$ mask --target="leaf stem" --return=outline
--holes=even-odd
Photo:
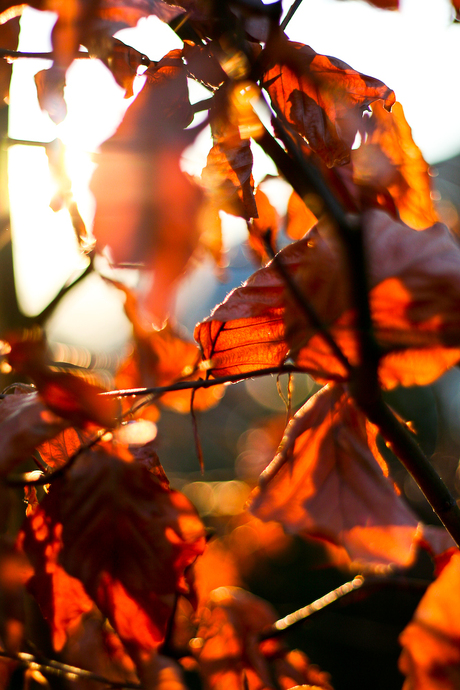
[[[289,9],[280,26],[281,31],[285,31],[286,27],[293,17],[295,13],[300,6],[302,2],[302,0],[295,0]]]

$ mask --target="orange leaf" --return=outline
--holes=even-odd
[[[133,95],[133,85],[138,69],[142,65],[148,65],[151,61],[144,55],[130,46],[125,44],[118,39],[114,39],[112,49],[107,59],[107,64],[118,84],[125,89],[125,98],[131,98]]]
[[[387,478],[387,471],[382,458],[376,460],[370,451],[365,416],[355,406],[342,385],[329,385],[314,396],[298,411],[289,424],[276,456],[261,476],[250,509],[255,516],[266,521],[276,520],[282,524],[287,532],[322,538],[345,547],[352,560],[373,565],[396,563],[401,566],[408,566],[414,558],[413,543],[416,535],[417,520],[397,495],[392,484]]]
[[[211,123],[213,138],[213,145],[207,157],[207,163],[202,172],[202,181],[204,186],[208,191],[215,206],[222,210],[234,215],[241,216],[247,220],[257,216],[257,207],[254,199],[252,171],[253,158],[249,140],[241,138],[237,122],[233,122],[226,112],[223,116],[219,113],[212,118]]]
[[[264,192],[258,187],[255,193],[255,199],[257,207],[258,217],[253,219],[251,223],[248,223],[249,239],[248,241],[251,248],[260,262],[264,262],[268,259],[264,238],[267,237],[268,242],[272,247],[276,247],[276,239],[279,228],[279,217],[277,212]]]
[[[115,135],[102,146],[97,168],[91,184],[97,203],[94,231],[99,250],[109,246],[113,262],[117,265],[138,264],[155,272],[153,284],[144,298],[144,307],[158,323],[162,323],[168,313],[175,283],[184,272],[191,256],[197,245],[200,231],[198,219],[202,195],[201,190],[180,170],[180,158],[185,142],[183,130],[191,120],[192,114],[187,88],[187,71],[182,61],[181,51],[175,50],[167,54],[155,67],[148,68],[146,85],[127,112]]]
[[[178,331],[167,323],[162,329],[157,330],[142,322],[138,309],[137,299],[133,292],[120,283],[114,284],[126,294],[125,312],[132,324],[135,342],[135,350],[121,366],[116,375],[116,386],[121,389],[135,388],[140,386],[153,387],[170,385],[180,380],[198,380],[202,372],[199,370],[200,353],[195,343],[188,340]],[[180,390],[164,393],[159,400],[161,404],[178,412],[186,413],[190,412],[192,390]],[[194,398],[194,410],[205,410],[216,405],[224,394],[224,387],[220,386],[196,390]]]
[[[460,331],[457,318],[460,295],[460,249],[444,225],[437,224],[421,233],[391,219],[383,211],[371,210],[362,215],[365,241],[368,256],[369,296],[376,338],[383,351],[379,372],[382,386],[389,389],[397,385],[424,385],[432,382],[460,359]],[[210,372],[216,376],[236,373],[282,364],[289,353],[297,365],[322,381],[347,377],[347,372],[331,351],[329,346],[293,302],[274,263],[258,271],[241,287],[233,291],[194,332],[201,345],[204,358],[210,360]],[[280,251],[279,258],[352,364],[358,364],[358,344],[356,336],[355,314],[350,293],[350,283],[341,245],[319,227],[311,230],[304,239]]]
[[[287,214],[286,234],[292,239],[300,239],[316,224],[317,219],[310,209],[306,206],[305,202],[301,199],[297,193],[293,191],[288,201]]]
[[[81,582],[67,573],[59,563],[59,555],[62,548],[62,525],[55,522],[39,505],[28,519],[25,529],[20,533],[18,540],[19,547],[25,551],[31,562],[34,572],[26,585],[37,600],[44,616],[50,625],[53,644],[56,651],[60,651],[65,644],[68,636],[76,627],[80,621],[82,615],[92,609],[94,605],[88,596]]]
[[[373,187],[378,195],[380,190],[388,190],[393,199],[402,221],[415,229],[424,229],[434,224],[438,219],[430,195],[432,188],[428,171],[429,167],[424,160],[420,150],[413,141],[411,129],[406,121],[401,103],[395,103],[390,114],[386,111],[381,102],[377,102],[371,105],[372,116],[364,119],[365,139],[359,148],[352,150],[353,178],[356,183]]]
[[[67,574],[80,581],[91,598],[108,618],[133,657],[142,651],[156,650],[163,640],[176,593],[188,594],[188,585],[184,576],[185,570],[204,549],[204,533],[202,525],[189,501],[179,492],[167,490],[140,462],[127,462],[101,449],[81,455],[66,475],[54,483],[40,505],[40,515],[50,534],[58,534],[60,541],[58,552],[59,562]],[[24,526],[26,552],[34,559],[34,516]]]
[[[386,108],[390,108],[395,100],[394,93],[379,80],[363,75],[336,58],[319,55],[307,45],[288,42],[280,45],[281,57],[277,55],[278,64],[274,64],[263,76],[263,86],[268,92],[275,110],[285,116],[290,124],[307,140],[311,148],[321,156],[329,167],[348,162],[352,145],[361,120],[363,110],[376,100],[383,99]]]
[[[45,441],[36,447],[43,461],[50,467],[54,469],[61,467],[67,463],[70,458],[82,445],[87,440],[83,434],[72,427],[69,427],[58,434],[52,439]]]
[[[399,662],[400,671],[407,677],[402,690],[456,690],[460,685],[460,647],[458,643],[460,635],[460,554],[457,550],[434,583],[428,587],[416,610],[412,620],[399,637],[403,649]]]

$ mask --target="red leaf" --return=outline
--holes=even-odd
[[[404,647],[399,662],[400,671],[407,677],[403,689],[424,690],[456,690],[460,685],[460,648],[458,642],[460,635],[460,555],[457,550],[435,581],[427,590],[419,604],[412,620],[400,636],[400,643]]]
[[[163,640],[176,593],[188,594],[188,587],[184,575],[186,569],[204,549],[203,527],[189,501],[181,493],[166,490],[143,465],[133,462],[125,462],[101,449],[81,455],[63,478],[53,483],[49,493],[40,504],[39,514],[51,534],[59,534],[61,542],[58,551],[59,562],[68,574],[82,583],[87,593],[107,617],[134,658],[143,651],[156,650]],[[34,516],[24,527],[26,552],[34,559]],[[40,563],[35,563],[36,568],[44,569]]]
[[[329,167],[345,163],[349,160],[351,148],[362,117],[363,110],[376,100],[383,99],[386,108],[390,108],[395,100],[394,93],[380,81],[357,72],[340,60],[318,54],[308,46],[298,43],[281,43],[281,58],[277,55],[280,64],[273,65],[263,76],[263,86],[268,92],[275,110],[285,116],[290,124],[307,140],[311,148],[323,158]]]
[[[278,233],[280,221],[277,212],[264,192],[258,187],[255,193],[258,217],[253,219],[251,223],[248,223],[249,239],[248,238],[249,245],[260,263],[266,261],[268,257],[265,244],[265,236],[272,247],[276,247],[276,238]]]
[[[265,521],[276,520],[282,524],[287,532],[322,538],[345,547],[352,560],[373,565],[396,563],[401,566],[409,566],[414,556],[413,543],[416,535],[417,520],[399,498],[387,476],[388,472],[382,458],[375,459],[370,450],[365,416],[355,406],[342,386],[332,385],[324,388],[314,396],[298,411],[289,424],[276,456],[261,476],[250,508],[252,513]]]
[[[56,651],[60,651],[66,643],[68,637],[79,623],[83,614],[91,610],[94,604],[88,596],[81,582],[67,573],[59,563],[59,555],[62,548],[62,525],[54,522],[39,505],[29,517],[25,528],[19,536],[18,543],[21,549],[25,551],[31,562],[34,572],[27,584],[29,590],[37,600],[43,615],[50,625],[53,645]]]
[[[185,144],[183,129],[190,122],[192,115],[187,88],[187,72],[179,50],[169,52],[156,66],[147,70],[147,84],[127,112],[116,134],[102,146],[98,168],[94,174],[91,187],[96,198],[97,206],[94,224],[94,233],[100,251],[108,245],[114,263],[118,265],[138,263],[154,272],[154,283],[144,298],[144,306],[158,322],[162,323],[167,315],[175,283],[183,273],[198,242],[200,231],[198,217],[202,197],[201,190],[180,170],[180,155]]]
[[[67,371],[59,371],[51,367],[51,361],[48,354],[47,345],[42,333],[33,331],[20,337],[12,335],[9,339],[11,350],[8,356],[9,363],[15,371],[30,377],[34,382],[42,399],[50,410],[65,419],[69,420],[75,425],[84,427],[90,424],[95,424],[104,428],[112,428],[116,425],[119,412],[119,405],[116,400],[99,395],[105,390],[99,384],[94,382],[95,377],[91,372],[82,370],[74,373]]]
[[[54,469],[61,467],[67,463],[70,458],[82,445],[87,440],[83,434],[72,427],[69,427],[58,434],[53,438],[44,442],[36,447],[43,461],[50,467]]]
[[[371,291],[369,296],[376,337],[383,351],[379,372],[382,386],[389,388],[399,385],[424,385],[432,382],[460,359],[460,332],[457,318],[460,295],[460,250],[445,226],[438,224],[420,233],[392,220],[382,211],[369,211],[362,215]],[[322,381],[347,377],[347,372],[331,351],[329,346],[293,302],[274,263],[256,272],[242,287],[233,291],[194,332],[201,345],[204,358],[210,360],[210,372],[215,376],[238,373],[282,364],[289,353],[298,365]],[[283,249],[278,256],[352,364],[358,364],[358,347],[355,328],[355,317],[342,247],[329,235],[323,236],[318,227],[309,232],[306,238]]]
[[[293,191],[288,201],[287,214],[286,234],[292,239],[300,239],[317,223],[317,218],[310,209],[306,206],[305,202],[301,199],[297,193]]]

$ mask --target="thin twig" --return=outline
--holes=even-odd
[[[399,589],[424,592],[429,584],[427,581],[413,578],[401,577],[366,577],[360,575],[347,582],[306,606],[299,609],[278,620],[260,634],[260,639],[264,640],[276,637],[297,626],[313,615],[318,613],[338,602],[350,597],[359,590],[378,590],[389,587],[394,587]]]
[[[300,6],[302,2],[302,0],[295,0],[289,9],[287,13],[280,26],[281,30],[285,31],[286,27],[293,17],[295,13]]]
[[[228,385],[252,378],[286,373],[313,373],[319,377],[325,376],[329,380],[335,380],[339,382],[343,382],[343,376],[332,376],[325,372],[318,372],[316,369],[312,372],[307,368],[300,367],[290,364],[286,364],[276,367],[272,367],[260,369],[209,379],[201,379],[190,381],[180,381],[167,386],[144,388],[136,388],[107,391],[100,394],[102,396],[119,397],[152,396],[152,400],[166,393],[181,390],[208,388],[219,385]]]
[[[112,688],[129,688],[135,690],[142,688],[141,684],[128,681],[117,681],[111,680],[103,676],[78,667],[71,666],[54,660],[47,659],[30,654],[21,652],[14,654],[3,651],[0,651],[0,657],[8,658],[17,662],[22,666],[29,667],[47,674],[64,677],[68,680],[75,680],[82,678],[104,684]]]
[[[54,60],[55,56],[54,52],[26,52],[3,49],[0,49],[0,58],[11,59],[11,60],[20,59],[35,59]],[[75,55],[75,59],[89,59],[90,57],[89,53],[85,51],[80,51]]]

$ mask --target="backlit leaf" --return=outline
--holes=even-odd
[[[275,110],[285,116],[288,121],[308,142],[311,148],[321,156],[328,166],[344,164],[349,160],[351,148],[364,110],[373,102],[382,99],[386,108],[390,108],[395,100],[394,93],[384,84],[378,80],[359,73],[337,58],[319,55],[308,46],[298,43],[289,43],[283,46],[282,61],[272,65],[263,75],[263,86],[268,92]]]
[[[135,349],[120,367],[116,375],[116,384],[119,389],[126,389],[144,386],[148,387],[167,386],[181,380],[195,380],[204,376],[199,367],[200,353],[196,344],[186,339],[180,331],[167,324],[161,330],[156,330],[143,321],[139,313],[137,300],[135,294],[120,283],[114,283],[126,294],[125,312],[132,324],[135,343]],[[178,412],[186,413],[190,411],[192,390],[178,390],[164,393],[159,400],[161,404]],[[194,410],[205,410],[216,405],[224,394],[224,388],[220,386],[196,390],[194,398]]]
[[[278,520],[288,532],[320,538],[345,547],[353,561],[373,565],[396,563],[401,566],[408,566],[414,558],[413,544],[416,534],[418,521],[399,498],[387,476],[388,472],[381,458],[377,461],[370,450],[365,416],[357,408],[341,385],[329,385],[314,396],[298,411],[289,424],[274,460],[262,474],[250,508],[252,513],[263,520]]]
[[[147,57],[138,51],[117,39],[114,39],[112,49],[107,59],[107,63],[116,81],[121,87],[125,89],[125,98],[131,98],[133,95],[133,85],[138,69],[142,65],[148,65],[150,61]]]
[[[260,262],[265,262],[268,257],[265,244],[266,240],[272,248],[276,246],[276,238],[279,227],[279,217],[277,212],[264,192],[258,187],[255,193],[255,199],[257,207],[258,217],[253,219],[248,225],[249,237],[248,241],[251,248]]]
[[[317,218],[295,191],[293,191],[288,202],[286,224],[286,234],[292,239],[300,239],[317,223]]]
[[[400,636],[400,642],[403,648],[399,663],[400,670],[406,677],[402,690],[456,690],[460,683],[460,647],[458,643],[460,636],[460,555],[457,550],[434,583],[430,585],[419,604],[411,621]]]
[[[424,385],[432,382],[460,359],[460,331],[457,320],[460,296],[460,249],[444,225],[437,224],[421,233],[391,219],[384,212],[373,210],[363,214],[364,237],[368,256],[369,296],[376,338],[382,349],[379,371],[381,383],[386,389],[400,385]],[[235,289],[194,332],[201,345],[204,358],[210,361],[210,372],[215,376],[238,373],[282,364],[289,353],[297,364],[321,381],[347,377],[347,373],[326,342],[294,302],[273,262],[258,271],[240,288]],[[323,234],[321,227],[310,230],[305,239],[284,248],[278,256],[351,363],[358,364],[358,346],[353,305],[342,246],[329,233]]]
[[[71,426],[58,434],[53,438],[44,442],[36,447],[43,461],[50,467],[54,469],[61,467],[67,463],[70,458],[82,445],[85,441],[85,435]]]
[[[381,102],[376,102],[371,105],[372,116],[364,119],[365,140],[358,149],[352,150],[353,178],[356,183],[372,187],[378,195],[388,190],[404,223],[416,229],[424,229],[432,225],[438,220],[431,197],[431,184],[428,172],[429,168],[422,155],[412,138],[411,129],[406,121],[401,103],[395,103],[390,114],[386,111]]]
[[[26,551],[33,560],[35,551],[34,538],[36,521],[41,520],[46,527],[46,537],[57,534],[60,543],[56,546],[58,561],[67,574],[82,583],[87,593],[107,617],[134,659],[143,651],[150,652],[156,650],[163,640],[176,593],[188,594],[189,589],[184,573],[187,568],[204,549],[204,534],[202,524],[188,500],[180,492],[167,490],[141,463],[127,462],[100,448],[80,456],[70,470],[53,485],[37,511],[24,527],[24,543]],[[36,563],[36,576],[41,575],[41,565]],[[35,593],[39,600],[44,593],[39,589]]]
[[[175,283],[183,273],[198,242],[200,231],[198,218],[202,195],[200,189],[180,170],[180,155],[186,143],[182,132],[192,118],[187,88],[187,72],[179,49],[167,54],[158,64],[146,70],[147,83],[126,114],[124,119],[114,136],[103,145],[91,186],[96,198],[97,206],[93,231],[100,251],[108,245],[114,265],[128,265],[137,264],[153,271],[154,277],[152,286],[144,297],[143,308],[150,312],[157,323],[161,324],[167,316]]]

